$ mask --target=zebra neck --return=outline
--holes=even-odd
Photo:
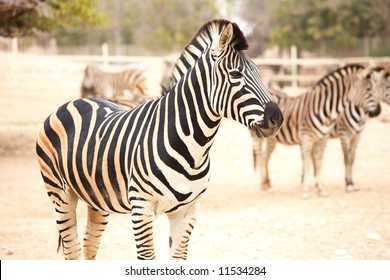
[[[330,80],[324,81],[321,85],[323,89],[320,91],[323,91],[325,100],[321,102],[321,98],[317,103],[320,109],[322,107],[324,111],[324,115],[334,121],[340,116],[349,105],[349,95],[352,88],[351,83],[345,82],[341,82],[334,80],[328,79]],[[347,81],[349,77],[343,77],[342,80]]]
[[[356,134],[360,132],[364,129],[367,117],[363,110],[359,107],[356,106],[352,104],[346,108],[346,109],[343,114],[342,114],[338,123],[339,128],[338,126],[339,133],[343,133],[347,135],[352,135]]]
[[[161,109],[160,115],[163,114],[165,118],[163,131],[166,132],[166,140],[173,149],[186,159],[189,168],[193,169],[197,169],[204,165],[208,158],[208,153],[214,141],[214,138],[221,122],[222,117],[216,115],[213,111],[208,100],[207,90],[207,85],[201,86],[197,79],[195,71],[188,73],[190,78],[186,77],[178,82],[173,89],[162,98]]]

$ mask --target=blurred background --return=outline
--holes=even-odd
[[[390,53],[390,0],[239,0],[201,0],[197,1],[163,0],[128,1],[112,0],[71,0],[67,1],[51,0],[0,0],[0,58],[4,62],[0,70],[0,87],[10,81],[20,85],[18,77],[23,81],[30,78],[22,75],[26,72],[19,60],[21,54],[25,64],[34,64],[35,55],[39,55],[38,60],[60,59],[61,70],[66,72],[78,63],[82,63],[82,67],[91,62],[105,65],[118,66],[137,65],[163,77],[170,74],[171,66],[183,48],[206,21],[215,18],[224,18],[237,22],[246,35],[250,46],[247,53],[258,65],[267,66],[270,71],[269,81],[280,87],[293,87],[285,89],[293,93],[300,92],[299,88],[305,88],[336,67],[349,63],[359,63],[372,66],[380,64],[388,64]],[[46,84],[56,79],[55,88],[67,86],[56,82],[62,78],[46,79]],[[151,92],[159,91],[159,84],[155,87],[151,81]],[[42,64],[43,69],[35,71],[43,73],[46,71]],[[50,68],[48,75],[55,75]],[[160,70],[152,69],[161,66]]]
[[[0,21],[1,51],[9,51],[13,47],[6,38],[18,38],[18,50],[25,52],[60,54],[71,54],[100,55],[102,44],[108,44],[110,55],[163,55],[181,51],[183,47],[192,37],[195,31],[206,21],[215,18],[225,18],[237,22],[247,35],[251,46],[248,52],[250,57],[269,56],[280,57],[293,45],[297,46],[300,55],[321,57],[368,56],[382,56],[390,54],[390,0],[332,0],[328,1],[316,0],[200,0],[196,1],[164,0],[127,1],[115,0],[70,0],[66,1],[52,0],[0,0]]]
[[[301,93],[329,71],[349,63],[360,63],[366,66],[390,65],[390,0],[201,0],[193,1],[171,0],[0,0],[0,209],[0,259],[62,259],[61,254],[56,254],[57,240],[53,206],[47,197],[35,158],[35,140],[38,130],[46,117],[64,102],[80,97],[80,90],[86,66],[92,63],[112,71],[134,68],[142,69],[146,77],[147,95],[159,96],[161,84],[184,47],[206,21],[215,18],[224,18],[236,22],[246,35],[249,42],[248,54],[260,67],[264,67],[269,84],[291,94]],[[253,170],[251,138],[248,129],[231,121],[224,120],[212,150],[212,177],[208,191],[204,195],[199,219],[190,248],[190,259],[390,259],[390,174],[388,170],[390,163],[389,149],[390,109],[385,104],[379,117],[369,121],[361,139],[354,168],[360,192],[346,194],[344,188],[344,167],[339,140],[330,140],[324,157],[323,178],[330,194],[329,198],[318,198],[312,185],[313,198],[302,202],[299,192],[301,164],[299,146],[290,147],[278,145],[270,163],[270,174],[274,183],[274,193],[263,194],[260,190],[260,175]],[[135,250],[128,216],[113,216],[102,241],[100,259],[135,258]],[[168,257],[168,221],[163,219],[156,227],[158,238],[155,246]]]

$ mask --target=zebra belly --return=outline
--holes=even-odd
[[[127,185],[123,180],[119,181],[113,181],[112,179],[116,174],[108,175],[111,171],[97,171],[93,177],[87,174],[79,175],[73,174],[80,177],[75,181],[78,183],[69,183],[69,186],[73,189],[80,199],[95,209],[111,213],[131,213],[131,206],[128,200],[128,189]]]
[[[207,186],[210,176],[209,172],[202,177],[194,180],[189,180],[182,174],[178,173],[173,170],[168,171],[162,168],[161,173],[153,172],[148,174],[136,172],[132,173],[132,179],[130,185],[130,189],[135,191],[130,191],[129,196],[130,204],[132,203],[132,199],[136,199],[140,197],[148,202],[156,214],[167,213],[172,213],[180,210],[187,205],[190,205],[198,199],[203,192],[207,189]]]

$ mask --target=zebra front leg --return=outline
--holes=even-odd
[[[108,222],[108,218],[109,214],[105,212],[94,209],[88,206],[88,218],[87,225],[85,229],[85,233],[83,247],[84,256],[87,260],[91,259],[95,259],[99,248],[100,242],[101,237],[103,233]]]
[[[189,239],[195,224],[198,210],[199,206],[199,202],[194,202],[190,207],[186,207],[174,213],[167,213],[170,223],[170,237],[169,241],[170,249],[170,253],[171,259],[187,259],[187,254]]]
[[[312,158],[314,170],[314,174],[316,183],[315,182],[318,192],[319,196],[325,197],[329,195],[328,194],[323,185],[321,181],[321,171],[323,159],[324,152],[328,138],[324,138],[314,144],[312,152]]]
[[[309,180],[310,168],[312,153],[314,143],[310,137],[304,135],[304,136],[301,137],[302,141],[301,146],[302,170],[301,184],[302,192],[301,194],[302,198],[307,199],[309,196]]]
[[[276,145],[276,141],[275,137],[269,137],[267,138],[258,140],[260,141],[261,154],[260,152],[261,157],[260,164],[262,180],[262,189],[265,191],[271,189],[272,186],[270,182],[269,173],[269,168],[268,170],[270,157],[274,150]]]
[[[81,259],[81,250],[82,250],[80,241],[78,237],[77,228],[77,223],[76,210],[77,206],[78,198],[74,191],[67,186],[65,195],[55,201],[56,209],[56,216],[57,228],[59,232],[60,236],[59,241],[59,248],[62,244],[63,250],[63,254],[67,260]]]
[[[131,213],[132,217],[133,229],[136,245],[137,251],[137,258],[141,260],[150,260],[155,259],[155,255],[153,233],[153,229],[154,223],[156,216],[154,209],[146,200],[139,198],[139,200],[131,200],[132,207],[132,211]]]
[[[355,159],[356,151],[360,138],[360,134],[356,134],[350,137],[346,136],[340,137],[344,157],[345,173],[346,191],[349,192],[357,191],[358,189],[353,182],[353,175],[352,177],[353,170],[353,166]]]

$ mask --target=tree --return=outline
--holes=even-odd
[[[351,0],[345,2],[340,5],[340,21],[342,26],[347,30],[349,35],[353,37],[355,41],[360,39],[364,39],[364,51],[365,55],[369,55],[369,40],[373,38],[381,35],[381,31],[386,29],[385,18],[381,14],[379,8],[378,10],[376,5],[373,1],[363,0]],[[389,8],[383,7],[384,11]],[[387,17],[390,16],[388,13]]]
[[[328,2],[319,0],[295,0],[291,1],[285,0],[281,0],[273,15],[272,19],[274,27],[271,34],[271,38],[272,42],[282,47],[289,47],[292,45],[297,45],[300,49],[313,50],[319,48],[324,41],[328,41],[337,40],[338,36],[343,36],[343,30],[337,21],[337,11],[328,5]]]
[[[57,27],[68,28],[74,26],[83,27],[83,26],[99,24],[103,20],[102,16],[95,11],[96,0],[69,0],[65,1],[57,0],[23,0],[17,1],[7,0],[5,1],[0,1],[0,36],[9,37],[13,37],[30,35],[37,31],[50,31]]]
[[[389,0],[335,0],[331,1],[313,0],[280,0],[275,3],[275,9],[272,16],[273,28],[271,35],[271,39],[272,43],[284,47],[289,47],[293,44],[297,45],[300,49],[313,50],[323,49],[326,47],[331,49],[346,48],[356,46],[359,39],[366,37],[376,37],[383,36],[383,30],[388,30],[390,6],[382,4]]]
[[[134,5],[129,16],[134,32],[134,38],[135,42],[140,43],[149,49],[153,50],[157,50],[161,49],[169,51],[181,50],[190,40],[197,30],[207,21],[214,18],[217,13],[217,8],[214,0],[185,1],[179,0],[151,0],[139,2],[133,0]]]
[[[117,54],[121,54],[121,45],[134,45],[145,48],[148,51],[163,53],[180,50],[192,37],[199,27],[209,19],[215,18],[217,11],[216,5],[214,0],[185,1],[179,0],[129,0],[125,1],[119,0],[98,0],[98,4],[97,9],[104,14],[107,19],[106,23],[103,27],[76,28],[65,30],[57,28],[56,37],[59,45],[99,45],[103,43],[108,43]]]
[[[230,4],[234,9],[238,16],[240,20],[244,21],[249,28],[243,32],[247,31],[247,37],[249,45],[249,48],[247,52],[249,56],[256,57],[262,54],[266,48],[269,41],[270,31],[272,27],[271,24],[271,18],[270,14],[272,13],[271,7],[268,2],[270,0],[237,0]],[[228,1],[233,2],[233,0]]]

